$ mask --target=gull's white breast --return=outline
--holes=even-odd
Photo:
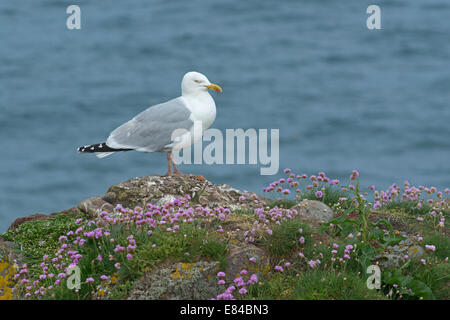
[[[178,141],[173,147],[174,150],[180,150],[189,147],[193,144],[201,139],[204,131],[210,127],[215,120],[216,116],[216,105],[211,95],[207,92],[201,92],[200,94],[192,95],[186,95],[182,96],[185,102],[186,106],[191,112],[190,120],[194,121],[194,124],[190,131],[180,137]]]

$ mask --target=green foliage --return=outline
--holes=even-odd
[[[111,290],[111,292],[109,298],[111,300],[120,300],[124,298],[133,287],[135,283],[134,281],[120,281],[122,282],[114,286]]]
[[[369,290],[366,285],[365,279],[352,272],[338,272],[331,270],[322,271],[314,270],[300,274],[297,278],[297,276],[281,274],[277,274],[266,280],[259,286],[254,286],[249,289],[249,299],[281,299],[304,300],[354,300],[369,299],[373,300],[386,299],[378,290]]]
[[[366,279],[360,277],[352,272],[319,271],[312,271],[301,275],[299,280],[301,285],[297,286],[295,295],[296,299],[319,300],[325,299],[330,300],[358,300],[365,299],[374,300],[385,299],[383,295],[376,290],[371,290],[367,288]]]
[[[407,269],[408,274],[413,275],[413,278],[424,283],[432,291],[433,295],[436,299],[449,299],[450,292],[448,291],[448,287],[450,279],[450,265],[442,260],[434,256],[427,257],[429,263],[425,265],[417,261],[413,261],[406,269]]]
[[[418,206],[419,202],[419,201],[406,200],[404,201],[396,201],[390,202],[384,205],[383,204],[383,209],[395,211],[400,212],[402,212],[413,215],[421,215],[426,214],[432,211],[432,207],[427,203],[423,203],[420,207]]]
[[[433,245],[437,248],[433,254],[435,256],[442,260],[449,256],[450,254],[450,238],[444,234],[441,233],[437,231],[432,231],[423,235],[423,243],[429,245]]]
[[[402,295],[404,299],[408,297],[413,298],[432,299],[434,298],[431,289],[423,282],[419,280],[415,279],[410,275],[406,274],[403,274],[402,270],[397,269],[392,271],[385,271],[383,274],[382,281],[387,285],[385,290],[393,290],[395,289],[395,293],[393,293],[394,298]],[[394,289],[394,285],[397,285],[398,287]]]
[[[297,218],[292,220],[283,221],[280,225],[275,225],[272,229],[272,235],[265,234],[263,239],[262,244],[270,255],[275,258],[279,259],[290,256],[300,249],[299,239],[301,236],[310,238],[310,227]],[[303,231],[301,234],[298,230],[302,227]]]
[[[354,237],[356,234],[360,234],[359,240],[360,242],[357,247],[358,260],[361,266],[361,271],[365,271],[378,252],[387,247],[398,243],[404,239],[404,237],[396,235],[390,222],[384,219],[380,219],[375,222],[370,221],[371,207],[365,198],[360,194],[359,185],[359,181],[356,181],[354,192],[354,205],[341,207],[342,215],[333,219],[322,226],[322,230],[332,227],[336,235],[342,235],[346,236],[351,233]],[[349,217],[350,215],[356,213],[356,219]]]
[[[226,257],[228,249],[228,245],[219,236],[193,224],[182,224],[176,233],[170,233],[160,229],[155,230],[149,241],[138,247],[136,254],[136,259],[132,260],[133,270],[141,272],[147,269],[152,268],[167,259],[171,259],[183,262],[192,262],[201,257],[208,258],[215,261],[219,261],[222,269],[226,268]]]
[[[260,284],[256,286],[249,287],[247,299],[270,300],[293,299],[292,293],[295,288],[297,284],[298,279],[292,275],[280,274],[276,273],[264,280],[260,279]]]
[[[32,261],[35,260],[39,260],[47,253],[55,251],[60,245],[58,240],[61,235],[65,235],[67,232],[76,228],[75,220],[78,216],[72,213],[67,214],[59,214],[48,219],[25,222],[15,229],[8,231],[4,234],[2,236],[5,240],[12,241],[21,246],[23,254]]]

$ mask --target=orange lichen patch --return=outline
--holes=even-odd
[[[171,275],[172,279],[188,279],[192,278],[192,269],[198,264],[194,263],[180,263],[182,262],[178,263],[175,271]]]
[[[196,179],[203,182],[206,181],[205,177],[200,175],[194,177],[196,178]]]
[[[115,273],[111,278],[111,283],[114,284],[117,282],[118,278],[119,278],[117,273]]]
[[[190,263],[179,263],[179,264],[183,270],[188,270],[188,271],[192,270],[194,264]]]
[[[9,263],[6,259],[2,259],[1,261],[0,259],[0,300],[12,300],[13,296],[12,292],[12,288],[14,285],[14,281],[15,269],[13,265]]]

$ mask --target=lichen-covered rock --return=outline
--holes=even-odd
[[[100,212],[104,211],[111,212],[114,210],[114,206],[110,203],[105,201],[102,197],[93,197],[95,198],[90,198],[83,201],[77,206],[80,211],[85,213],[92,217],[93,217],[97,216]]]
[[[406,259],[421,259],[425,254],[424,249],[420,246],[414,243],[413,239],[411,237],[407,237],[396,245],[392,246],[388,246],[385,251],[377,255],[374,260],[378,261],[381,268],[386,269],[393,268],[397,268],[404,264],[406,261],[405,255],[409,257]]]
[[[0,236],[0,260],[7,260],[12,263],[17,264],[22,264],[25,260],[24,256],[20,253],[20,248],[16,243],[3,240]]]
[[[328,222],[332,219],[334,214],[331,208],[322,202],[314,200],[303,199],[299,204],[292,208],[298,211],[299,216],[306,218],[304,219],[312,220],[320,222]]]
[[[252,207],[254,203],[262,200],[261,198],[249,192],[235,189],[227,185],[215,185],[201,176],[189,175],[182,175],[160,176],[155,175],[138,178],[134,178],[116,185],[110,187],[105,195],[102,199],[114,205],[120,204],[125,207],[133,208],[136,206],[143,206],[148,203],[160,206],[181,196],[190,195],[194,204],[196,203],[208,207],[221,206],[233,209],[243,206]]]
[[[262,249],[250,244],[241,244],[239,245],[231,245],[229,253],[227,257],[227,265],[226,272],[227,280],[231,282],[234,279],[239,276],[239,274],[242,269],[246,269],[249,273],[262,274],[266,274],[270,269],[270,264],[269,255]],[[251,258],[255,258],[255,262],[250,261]]]
[[[13,287],[15,286],[14,275],[18,270],[19,266],[25,262],[25,258],[20,252],[20,248],[16,243],[3,240],[0,236],[0,300],[8,300],[17,299],[13,292]]]
[[[15,268],[13,264],[9,262],[9,261],[6,257],[0,258],[0,300],[12,300],[15,298],[13,292],[13,288],[15,284],[14,278],[15,272]]]
[[[217,273],[219,262],[211,262],[202,261],[193,263],[179,263],[167,265],[163,265],[148,272],[135,284],[128,297],[129,300],[206,300],[217,296],[221,289],[217,283],[215,275]]]

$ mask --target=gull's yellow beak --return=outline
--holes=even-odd
[[[219,85],[211,83],[210,85],[204,86],[207,88],[218,92],[222,92],[222,88]]]

